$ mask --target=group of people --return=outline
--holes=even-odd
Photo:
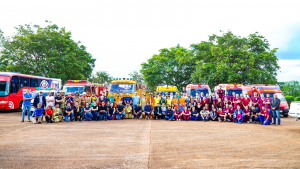
[[[236,94],[233,91],[231,96],[220,87],[216,94],[212,92],[212,95],[202,93],[196,94],[195,98],[186,93],[185,89],[183,89],[180,96],[177,91],[174,96],[173,92],[163,94],[159,92],[153,97],[150,92],[148,98],[144,93],[141,98],[136,92],[134,96],[130,97],[128,92],[125,97],[122,93],[111,93],[108,98],[105,93],[101,96],[97,98],[93,93],[91,97],[85,93],[80,97],[77,91],[73,97],[70,92],[66,97],[62,91],[57,93],[55,97],[50,93],[45,99],[42,92],[37,96],[33,98],[28,89],[24,96],[24,106],[22,122],[24,122],[25,112],[29,101],[34,98],[34,104],[35,109],[32,115],[34,124],[37,118],[40,125],[44,114],[46,122],[76,121],[80,121],[84,120],[88,121],[109,120],[120,120],[134,118],[142,118],[147,120],[152,119],[165,119],[170,121],[174,120],[179,121],[183,120],[204,121],[223,121],[234,122],[240,124],[244,122],[262,124],[266,125],[271,124],[276,124],[276,118],[278,119],[277,124],[280,125],[280,114],[279,109],[280,101],[275,93],[273,100],[268,93],[265,98],[263,94],[259,96],[256,92],[250,98],[248,95]],[[30,115],[28,115],[28,121],[30,121]],[[45,106],[46,110],[44,111]]]

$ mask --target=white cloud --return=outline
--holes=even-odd
[[[73,39],[79,40],[86,46],[88,51],[97,59],[95,70],[104,70],[116,77],[128,77],[128,73],[140,69],[140,64],[148,59],[161,48],[169,48],[179,43],[186,48],[192,43],[197,43],[203,40],[207,40],[209,35],[214,34],[218,34],[220,30],[232,30],[236,35],[246,36],[257,31],[266,37],[270,41],[272,48],[276,47],[284,49],[287,43],[293,36],[296,30],[294,25],[300,22],[300,1],[288,0],[284,1],[268,0],[260,1],[262,0],[242,1],[238,0],[226,1],[221,0],[217,1],[165,0],[151,0],[147,1],[135,0],[109,0],[105,1],[55,0],[50,1],[30,0],[7,0],[1,2],[0,19],[1,23],[0,27],[5,33],[5,35],[11,35],[15,30],[12,28],[18,25],[31,23],[45,26],[44,20],[49,20],[58,25],[72,31]]]
[[[294,80],[300,81],[300,73],[299,75],[300,69],[300,60],[279,60],[278,64],[281,68],[279,72],[278,73],[277,80],[280,82]]]

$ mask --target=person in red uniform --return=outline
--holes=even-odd
[[[243,107],[248,106],[249,109],[250,105],[249,104],[251,100],[250,99],[248,96],[248,94],[245,94],[245,96],[242,101],[243,101]]]
[[[251,102],[253,106],[255,106],[256,111],[259,112],[260,110],[259,102],[260,98],[257,94],[257,92],[254,92],[254,94],[251,98]]]
[[[261,122],[261,124],[266,125],[270,124],[271,117],[270,116],[270,112],[264,108],[266,107],[264,106],[262,106],[262,110],[259,116],[259,118]]]
[[[231,121],[233,116],[232,115],[230,112],[230,109],[228,104],[225,104],[225,106],[223,110],[224,114],[226,115],[226,119],[229,121]]]
[[[225,94],[222,98],[223,102],[224,101],[226,97],[227,100],[231,100],[231,98],[228,94],[228,92],[225,92]]]
[[[264,106],[264,102],[263,104],[265,98],[264,95],[265,94],[260,94],[259,104],[260,108],[260,110],[262,110],[262,106]]]
[[[218,108],[218,118],[219,122],[224,121],[226,121],[226,117],[225,112],[221,109],[223,108]]]
[[[263,103],[265,107],[265,109],[269,111],[270,113],[270,119],[271,117],[270,123],[272,123],[272,110],[271,105],[272,99],[270,98],[270,94],[266,94],[267,98],[264,99]]]
[[[223,105],[227,106],[226,105],[226,104],[231,105],[233,103],[231,101],[226,98],[224,98],[223,103]]]
[[[53,123],[53,116],[54,110],[53,110],[51,105],[48,105],[48,109],[45,110],[45,113],[46,123],[51,122],[49,123]]]
[[[231,116],[232,121],[233,119],[233,117],[235,109],[234,109],[232,104],[230,104],[229,107],[229,113]]]
[[[235,92],[232,92],[231,101],[233,101],[233,100],[236,96]]]
[[[234,109],[237,109],[238,104],[240,107],[241,107],[242,102],[241,104],[242,100],[239,96],[239,94],[236,94],[236,96],[233,100],[234,105]]]
[[[219,85],[219,90],[218,88],[217,93],[220,99],[221,98],[222,99],[224,94],[224,90],[222,89],[222,85]]]
[[[203,97],[203,100],[202,98],[201,103],[202,107],[204,107],[207,103],[208,105],[208,99],[205,97]]]
[[[244,118],[244,122],[250,123],[250,120],[252,120],[251,111],[248,107],[249,106],[245,106],[244,109],[244,116],[245,114]]]
[[[222,108],[222,110],[224,106],[222,101],[221,98],[218,98],[218,101],[216,103],[216,107],[218,108]]]

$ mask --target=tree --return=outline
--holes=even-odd
[[[188,49],[184,48],[178,45],[169,49],[164,48],[159,50],[160,53],[152,56],[146,63],[142,63],[142,67],[141,72],[148,87],[152,89],[155,89],[157,85],[161,84],[170,85],[174,85],[180,88],[191,82],[190,77],[194,69],[194,65],[192,61],[192,53]]]
[[[278,85],[279,85],[281,90],[285,96],[291,96],[296,97],[300,95],[300,83],[297,81],[289,81],[287,82],[279,82]]]
[[[51,22],[45,21],[49,24],[45,27],[41,27],[37,25],[20,25],[16,28],[16,32],[12,37],[0,38],[1,51],[0,54],[0,71],[17,72],[33,75],[49,77],[62,79],[63,83],[70,79],[87,79],[91,74],[94,67],[95,58],[94,60],[91,55],[86,51],[86,47],[71,39],[71,32],[67,32],[64,28],[60,28],[55,24],[51,24]]]
[[[196,62],[195,69],[191,78],[194,82],[203,83],[208,83],[211,87],[221,83],[233,83],[254,84],[258,83],[265,84],[276,84],[277,70],[280,68],[277,63],[278,60],[275,54],[277,50],[277,48],[270,50],[268,41],[262,36],[257,33],[251,34],[246,38],[242,38],[233,34],[233,33],[229,31],[219,36],[215,35],[209,36],[209,41],[191,45],[193,55],[192,57],[194,62]]]
[[[134,71],[134,72],[128,74],[128,75],[136,80],[138,84],[144,84],[144,79],[142,75],[142,73],[141,75],[138,71]]]
[[[109,83],[111,82],[112,78],[106,71],[97,71],[99,72],[95,72],[97,73],[91,76],[93,77],[90,78],[92,82],[102,83],[100,84],[102,84],[106,82]]]

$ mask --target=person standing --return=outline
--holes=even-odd
[[[115,98],[115,104],[116,102],[115,108],[116,106],[118,105],[116,104],[120,102],[122,98],[119,94],[118,92]]]
[[[184,108],[186,106],[185,102],[186,100],[183,95],[185,94],[185,92],[182,96],[181,94],[181,96],[178,100],[180,105],[181,104]]]
[[[100,104],[102,104],[103,101],[104,102],[106,106],[107,104],[107,99],[106,92],[102,92],[104,93],[100,96],[99,96],[98,100],[100,101],[98,102],[101,102]]]
[[[139,104],[140,100],[140,95],[139,97],[136,91],[135,94],[132,98],[133,108],[132,106],[133,111],[137,105],[138,102]]]
[[[160,104],[161,100],[161,96],[160,98],[158,93],[156,93],[156,95],[154,99],[154,106],[157,106],[155,105]]]
[[[74,102],[71,92],[69,92],[67,97],[65,99],[65,104],[71,103],[70,104],[70,106],[72,106]],[[47,98],[46,99],[47,101]]]
[[[167,95],[166,104],[167,105],[172,106],[172,100],[169,95],[168,97]]]
[[[130,104],[132,107],[133,103],[132,105],[133,102],[132,97],[131,98],[128,92],[126,95],[126,97],[124,97],[124,99],[125,105]]]
[[[274,97],[271,103],[271,105],[273,116],[272,114],[273,118],[273,122],[272,125],[276,125],[276,116],[278,120],[277,124],[280,125],[281,122],[280,117],[280,110],[279,106],[281,101],[279,101],[281,100],[277,98],[277,94],[274,94]]]
[[[109,102],[114,104],[115,108],[117,103],[118,104],[117,102],[115,105],[115,98],[112,92],[111,94],[108,98],[108,100]]]
[[[46,100],[44,96],[43,97],[43,92],[41,91],[40,90],[39,95],[38,95],[34,98],[34,102],[33,105],[35,110],[37,108],[37,104],[40,103],[41,104],[41,108],[44,109],[46,104]]]
[[[245,96],[242,100],[243,106],[244,107],[248,106],[250,109],[250,104],[249,104],[251,100],[248,95],[249,94],[245,94]]]
[[[222,85],[219,85],[219,90],[218,88],[217,93],[220,99],[221,98],[222,99],[224,94],[224,90],[222,89]]]
[[[25,91],[27,92],[23,94],[23,106],[22,121],[20,122],[24,122],[25,114],[27,109],[28,122],[31,122],[30,119],[31,103],[32,98],[33,100],[32,95],[30,92],[30,89],[29,88]]]
[[[178,100],[176,94],[175,96],[172,100],[172,104],[174,105],[174,108],[178,108],[179,104],[179,98]]]
[[[47,108],[48,108],[50,104],[52,108],[53,108],[55,100],[52,92],[49,92],[47,97],[46,98],[46,104]]]
[[[234,109],[238,109],[237,108],[238,105],[241,109],[242,101],[242,100],[239,96],[239,94],[236,94],[236,96],[233,100],[234,105]]]
[[[143,109],[147,102],[147,99],[145,94],[143,94],[142,98],[140,100],[140,105],[142,109]]]
[[[254,96],[251,97],[251,101],[252,105],[254,105],[258,113],[260,110],[259,106],[260,108],[259,103],[260,98],[257,94],[257,92],[254,92]]]
[[[80,106],[81,104],[81,99],[79,95],[79,92],[77,91],[76,90],[75,95],[73,99],[74,103],[78,102]]]
[[[55,98],[55,104],[54,105],[58,104],[60,108],[62,101],[61,93],[58,91]]]
[[[149,105],[152,105],[150,106],[155,107],[153,106],[154,102],[154,98],[152,97],[152,93],[149,93],[149,97],[147,99],[147,104],[149,101]]]
[[[81,99],[81,107],[84,108],[86,106],[87,100],[88,99],[86,95],[86,92],[83,92]]]
[[[270,94],[266,94],[267,98],[266,97],[263,101],[263,103],[265,107],[270,113],[270,119],[271,117],[270,122],[271,124],[272,122],[272,113],[273,115],[271,105],[272,99],[270,98]]]

